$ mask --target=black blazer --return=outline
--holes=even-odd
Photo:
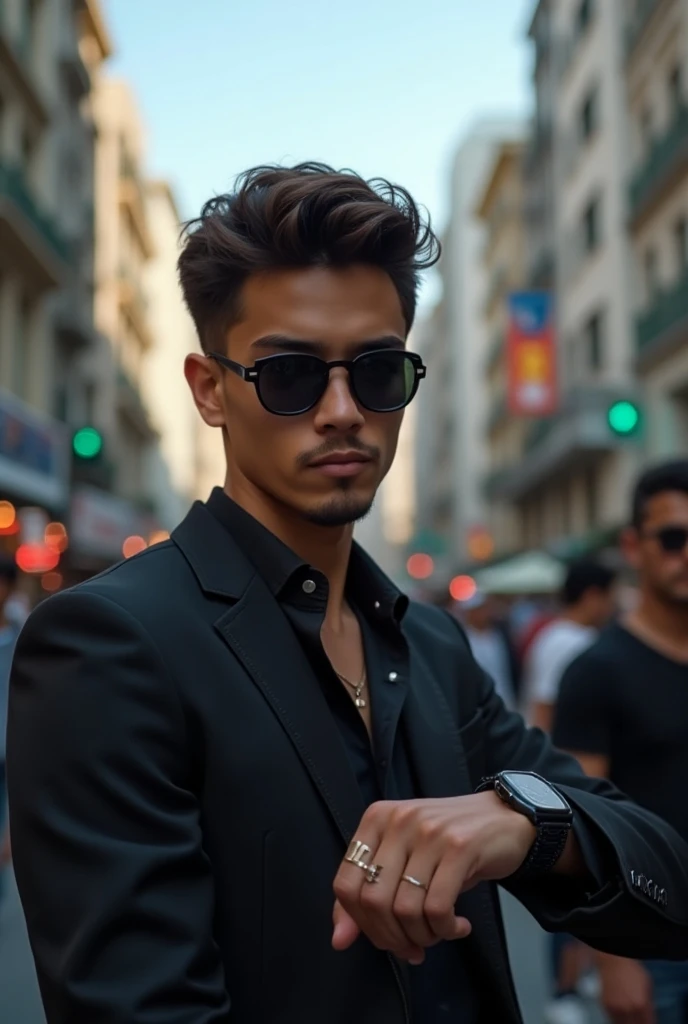
[[[8,745],[8,781],[17,878],[49,1024],[404,1024],[407,1018],[404,968],[362,939],[346,954],[331,950],[332,880],[364,809],[339,734],[312,670],[278,604],[230,536],[202,504],[197,504],[170,540],[70,591],[48,599],[33,612],[20,637],[11,684]],[[457,623],[438,609],[412,604],[402,624],[410,648],[413,682],[402,715],[423,795],[439,797],[470,793],[481,776],[505,768],[534,770],[558,784],[575,808],[579,828],[597,837],[608,885],[588,898],[550,878],[513,889],[546,928],[570,931],[601,949],[637,957],[688,957],[688,848],[667,826],[622,798],[609,784],[583,777],[574,761],[553,750],[543,733],[527,730],[519,716],[507,712],[473,659]],[[495,886],[483,885],[461,897],[458,909],[474,923],[465,950],[483,981],[485,1021],[515,1024],[521,1020],[511,980]]]

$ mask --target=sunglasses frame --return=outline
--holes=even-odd
[[[261,405],[271,414],[281,416],[295,416],[302,415],[314,408],[322,398],[327,389],[330,371],[337,367],[344,367],[348,373],[350,390],[356,402],[368,411],[380,414],[397,412],[409,405],[415,396],[421,379],[425,378],[427,370],[420,355],[395,348],[384,348],[364,352],[350,360],[341,360],[325,361],[318,356],[305,353],[279,353],[258,359],[252,366],[248,367],[216,352],[210,352],[207,357],[235,374],[245,381],[254,385]],[[319,396],[308,406],[293,412],[276,412],[267,405],[261,393],[260,378],[263,370],[278,359],[303,357],[319,361],[326,370],[323,374],[324,386]],[[415,368],[414,384],[410,395],[405,402],[391,409],[381,410],[372,408],[362,401],[356,390],[353,368],[361,360],[380,354],[387,354],[392,352],[409,359]]]
[[[685,551],[688,544],[688,528],[681,525],[673,526],[669,525],[655,530],[646,532],[646,536],[654,540],[660,548],[663,554],[670,555],[677,555],[681,554]],[[662,534],[677,531],[684,533],[684,542],[680,547],[676,548],[666,547],[662,539]]]

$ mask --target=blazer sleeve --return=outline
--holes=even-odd
[[[213,938],[213,886],[209,863],[202,849],[198,805],[192,791],[183,710],[166,667],[152,640],[131,614],[105,597],[80,591],[50,597],[33,612],[19,637],[10,685],[7,768],[14,864],[48,1024],[154,1024],[228,1024],[229,1004],[219,953]]]
[[[488,776],[507,769],[533,771],[554,784],[566,796],[574,811],[574,828],[591,876],[585,884],[552,874],[530,881],[503,883],[548,931],[566,931],[602,951],[633,958],[688,959],[688,845],[666,822],[627,799],[609,781],[587,777],[574,758],[555,749],[543,731],[528,728],[520,715],[507,711],[488,677],[482,672],[478,698],[485,726],[486,768]]]

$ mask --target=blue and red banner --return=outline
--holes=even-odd
[[[558,395],[555,338],[552,295],[546,292],[519,292],[509,296],[509,325],[507,337],[507,395],[509,412],[513,415],[539,417],[552,415],[558,408]]]

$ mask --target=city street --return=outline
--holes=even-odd
[[[11,877],[7,879],[8,893],[0,918],[0,1020],[5,1024],[44,1024],[27,938],[14,881]],[[542,1024],[542,1009],[545,997],[545,937],[526,912],[513,900],[506,895],[504,906],[512,960],[524,1018],[525,1024]]]

